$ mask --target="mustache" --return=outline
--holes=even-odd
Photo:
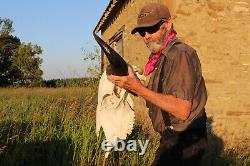
[[[153,41],[149,41],[145,43],[147,47],[152,47],[160,45],[164,44],[163,43],[157,40],[151,40]]]
[[[151,52],[152,53],[157,53],[161,48],[161,44],[156,44],[152,45],[148,44],[150,45],[146,45],[147,47]]]

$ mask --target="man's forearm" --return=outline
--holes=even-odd
[[[182,120],[186,120],[188,117],[190,113],[191,106],[191,102],[189,102],[189,101],[177,98],[171,95],[166,95],[158,93],[155,92],[143,86],[141,86],[138,90],[138,96],[140,96],[144,98],[146,100],[159,107],[163,110],[170,113],[176,117],[182,119]]]

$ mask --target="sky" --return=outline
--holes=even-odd
[[[0,0],[0,17],[5,18],[10,18],[13,22],[13,27],[16,31],[11,34],[20,38],[21,42],[36,44],[43,48],[43,52],[40,56],[43,60],[41,67],[43,71],[43,79],[71,78],[80,77],[85,77],[86,75],[87,64],[83,59],[84,57],[82,47],[90,51],[92,50],[94,45],[97,45],[92,35],[93,30],[97,24],[108,4],[110,0],[93,0],[89,1],[81,0],[24,0]]]

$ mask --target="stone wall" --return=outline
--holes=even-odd
[[[183,41],[192,46],[197,50],[201,63],[208,92],[208,99],[206,107],[207,114],[215,119],[214,128],[215,129],[224,125],[225,131],[218,130],[222,136],[224,132],[232,132],[230,125],[237,129],[231,134],[237,134],[237,132],[246,132],[245,128],[249,129],[250,125],[247,121],[250,117],[250,0],[157,0],[131,0],[126,4],[117,17],[107,29],[103,33],[103,39],[108,40],[121,26],[125,25],[124,38],[124,51],[125,59],[132,64],[143,67],[147,61],[149,53],[142,40],[138,34],[132,36],[130,33],[132,29],[136,24],[136,18],[142,5],[146,2],[159,2],[170,6],[171,12],[176,18],[174,21],[174,26],[178,34],[177,36]],[[139,104],[136,108],[136,112],[141,116],[146,116],[144,121],[149,121],[145,112],[144,101],[140,99],[135,99]],[[250,138],[250,132],[246,135]]]

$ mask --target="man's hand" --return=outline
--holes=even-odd
[[[107,77],[109,81],[110,81],[121,88],[123,88],[131,91],[137,94],[138,94],[141,88],[144,87],[133,71],[132,67],[128,66],[128,76],[118,76],[110,75]]]
[[[112,75],[108,76],[108,80],[115,84],[116,85],[122,88],[127,89],[142,97],[146,100],[152,103],[162,109],[162,110],[170,113],[176,117],[180,119],[185,120],[189,117],[192,104],[190,101],[189,101],[174,97],[175,96],[163,94],[155,92],[144,87],[140,81],[135,75],[131,67],[128,67],[129,76],[116,76]]]

